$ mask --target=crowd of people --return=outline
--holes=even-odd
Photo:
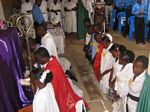
[[[93,2],[89,0],[85,1],[82,1],[83,6],[88,12],[87,16],[86,13],[83,21],[77,21],[76,12],[80,5],[76,5],[82,2],[81,0],[77,1],[61,1],[53,0],[55,1],[36,0],[34,4],[28,0],[24,0],[26,1],[22,5],[22,13],[26,14],[32,19],[33,19],[36,36],[40,38],[40,45],[36,43],[34,39],[29,39],[30,49],[35,55],[36,63],[34,66],[37,70],[31,72],[31,87],[34,93],[35,93],[33,101],[33,112],[86,112],[89,108],[87,104],[83,98],[83,92],[77,87],[72,83],[71,79],[77,80],[70,71],[71,64],[67,59],[63,59],[63,61],[59,58],[53,36],[47,31],[46,27],[46,23],[49,19],[53,23],[59,23],[66,33],[78,32],[77,24],[84,23],[84,29],[82,37],[85,41],[84,49],[86,58],[89,60],[90,64],[92,64],[95,76],[100,85],[100,89],[113,103],[113,112],[137,112],[146,112],[149,106],[144,106],[143,102],[143,98],[148,97],[147,92],[149,87],[150,77],[147,73],[146,70],[148,66],[148,58],[142,55],[138,56],[135,60],[135,54],[124,46],[113,42],[113,38],[105,29],[105,23],[109,25],[109,17],[111,16],[111,12],[113,8],[117,10],[117,13],[124,11],[126,11],[126,15],[128,19],[132,14],[135,16],[135,29],[136,43],[139,44],[140,43],[145,44],[144,33],[144,15],[148,14],[150,13],[149,9],[150,7],[149,2],[139,0],[135,1],[131,0],[116,0],[115,2],[112,0],[97,0]],[[25,24],[28,25],[29,24],[25,19]],[[117,18],[116,21],[117,24]]]
[[[100,29],[100,25],[91,24],[90,18],[86,18],[84,22],[87,29],[86,37],[84,46],[85,56],[89,61],[89,62],[92,66],[94,71],[95,78],[99,83],[100,90],[105,94],[109,100],[113,102],[112,108],[113,106],[113,108],[112,112],[145,112],[149,110],[150,109],[147,103],[143,104],[141,103],[144,103],[143,97],[148,97],[149,99],[148,92],[148,87],[149,88],[147,84],[150,78],[150,77],[146,71],[148,67],[148,59],[146,56],[142,55],[138,56],[135,60],[135,55],[133,51],[129,50],[123,45],[121,45],[117,43],[113,43],[113,37],[109,34],[108,33],[104,34],[99,31],[101,30],[95,30],[95,26],[99,26]],[[147,90],[144,90],[144,88],[147,88]],[[145,95],[140,95],[143,94]]]

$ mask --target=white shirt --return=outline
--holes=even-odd
[[[44,0],[42,0],[41,4],[40,9],[42,13],[47,13],[47,2]]]
[[[34,97],[33,102],[33,112],[60,112],[58,106],[58,105],[55,98],[53,87],[51,83],[49,83],[46,85],[47,86],[43,88],[39,90],[38,89]]]
[[[25,2],[21,5],[21,12],[25,14],[28,12],[26,11],[32,11],[33,4],[30,2],[29,3]]]
[[[52,35],[48,32],[44,35],[46,36],[43,36],[41,40],[41,44],[44,45],[47,50],[48,50],[49,54],[54,56],[58,59],[57,60],[59,60],[58,57],[58,55],[55,43]]]
[[[145,71],[142,73],[137,77],[136,78],[133,82],[131,82],[130,86],[129,90],[130,88],[129,92],[130,94],[136,97],[139,97],[142,89],[143,87],[144,81],[146,77],[145,75],[146,71]],[[136,110],[138,102],[131,100],[133,99],[128,98],[127,102],[128,106],[129,112],[136,112]]]
[[[116,79],[115,85],[115,89],[120,97],[122,97],[122,98],[127,96],[127,95],[129,91],[129,86],[130,82],[132,79],[134,75],[133,72],[133,65],[134,64],[130,63],[126,65],[123,69],[116,73],[117,74]]]

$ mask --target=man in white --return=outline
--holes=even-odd
[[[64,5],[65,16],[64,25],[64,31],[68,33],[77,32],[76,17],[76,3],[70,0],[66,1],[66,3]]]
[[[148,58],[144,56],[140,56],[138,57],[137,57],[133,65],[133,70],[134,76],[129,88],[130,89],[129,92],[127,102],[128,112],[136,112],[137,106],[140,96],[140,94],[142,90],[143,86],[146,76],[146,70],[148,67]]]
[[[27,28],[29,27],[30,23],[30,21],[33,23],[32,13],[31,13],[33,5],[30,1],[31,0],[24,0],[26,1],[22,3],[21,8],[21,13],[25,14],[27,17],[25,17],[24,21],[25,19],[25,24]]]
[[[40,8],[40,9],[43,14],[43,16],[46,23],[48,20],[48,11],[47,13],[48,6],[46,0],[42,0],[42,2]]]
[[[41,44],[45,46],[49,53],[49,54],[54,56],[58,59],[56,60],[59,60],[57,51],[55,43],[52,35],[48,32],[47,31],[45,26],[43,25],[38,25],[36,26],[35,27],[36,33],[41,39]]]

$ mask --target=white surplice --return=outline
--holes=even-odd
[[[145,75],[146,71],[144,71],[144,72],[137,77],[136,77],[134,81],[132,81],[129,88],[130,90],[129,89],[129,94],[130,94],[136,97],[140,97],[141,89],[142,91],[143,86],[146,76]],[[133,100],[132,100],[129,96],[127,100],[128,108],[129,112],[136,112],[136,110],[138,102],[137,102]]]
[[[101,61],[100,72],[102,73],[107,70],[112,68],[114,59],[112,55],[109,50],[113,44],[111,43],[107,49],[103,49],[103,51],[101,55],[103,55],[101,57]],[[105,93],[107,93],[109,89],[109,83],[110,71],[109,73],[104,75],[101,80],[100,83],[100,89]]]
[[[60,60],[58,58],[58,55],[55,43],[52,35],[48,32],[47,32],[43,38],[42,36],[41,43],[41,44],[45,46],[49,53],[49,54],[54,56],[58,59],[56,60]]]
[[[49,83],[46,85],[47,86],[43,88],[39,90],[38,89],[34,97],[33,102],[33,112],[60,112],[59,109],[58,105],[55,98],[53,87],[51,83]]]

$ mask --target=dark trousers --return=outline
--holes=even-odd
[[[142,43],[145,44],[144,33],[144,18],[136,17],[135,18],[134,24],[135,26],[135,37],[137,45],[138,43]]]

